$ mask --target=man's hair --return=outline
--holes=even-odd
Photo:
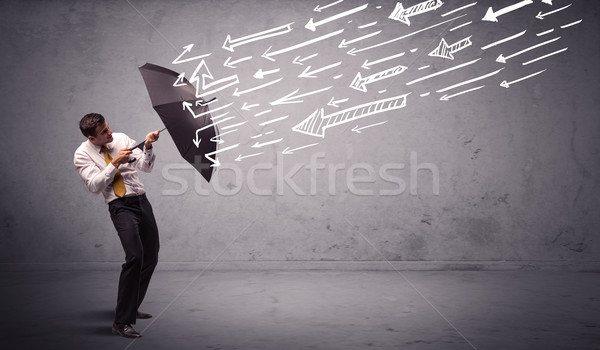
[[[80,121],[79,126],[82,133],[85,137],[91,136],[96,137],[97,135],[96,130],[99,125],[104,125],[105,121],[104,117],[100,114],[96,113],[89,113],[84,116]]]

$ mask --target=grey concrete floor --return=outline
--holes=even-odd
[[[135,327],[144,337],[134,341],[110,334],[119,271],[0,272],[0,289],[2,304],[0,348],[8,349],[278,349],[600,349],[600,273],[546,271],[305,271],[156,271],[142,310],[155,316],[149,320],[139,320]]]

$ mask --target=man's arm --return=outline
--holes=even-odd
[[[75,152],[74,160],[74,164],[80,176],[88,188],[90,192],[97,194],[104,190],[107,186],[111,184],[118,169],[111,163],[107,165],[104,169],[100,169],[93,161],[87,153],[81,151]]]
[[[155,131],[148,134],[145,139],[144,146],[144,150],[142,156],[140,160],[137,164],[138,169],[145,172],[151,172],[153,168],[155,159],[156,158],[153,152],[153,146],[152,144],[158,140],[160,131]]]

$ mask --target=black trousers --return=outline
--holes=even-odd
[[[151,206],[145,194],[138,196],[118,198],[109,203],[109,212],[125,253],[125,262],[122,266],[118,287],[118,293],[115,319],[115,323],[136,324],[136,313],[145,296],[152,275],[158,261],[159,243],[158,230]]]

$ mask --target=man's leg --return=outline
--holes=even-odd
[[[159,241],[159,235],[157,225],[153,213],[152,206],[144,194],[140,199],[141,218],[139,231],[144,253],[143,258],[143,264],[140,277],[138,298],[137,303],[138,309],[144,298],[154,271],[158,261],[158,254],[160,246]]]
[[[119,236],[125,255],[125,262],[122,267],[119,281],[115,323],[126,324],[135,324],[138,301],[139,285],[144,253],[141,239],[139,234],[140,220],[140,209],[139,204],[116,200],[118,201],[109,203],[109,208],[112,220]]]

